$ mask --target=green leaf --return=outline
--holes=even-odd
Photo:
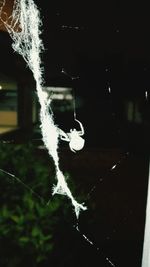
[[[47,235],[46,237],[45,235],[43,239],[46,241],[52,239],[52,235]]]
[[[14,222],[18,223],[20,219],[17,215],[12,215],[11,218]]]
[[[36,237],[40,235],[41,234],[41,230],[39,228],[35,227],[33,228],[31,233],[33,237]]]
[[[1,211],[1,216],[5,218],[8,218],[10,216],[10,212],[7,207],[7,206],[4,205]]]
[[[23,243],[28,243],[29,242],[29,238],[25,236],[21,237],[20,236],[19,241]]]

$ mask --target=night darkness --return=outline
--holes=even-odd
[[[60,84],[68,85],[74,88],[75,94],[83,99],[84,105],[82,109],[77,111],[79,116],[84,123],[88,133],[90,128],[94,135],[92,139],[87,135],[87,140],[89,145],[95,140],[95,145],[99,143],[107,145],[108,143],[117,144],[117,142],[128,143],[140,143],[145,146],[149,145],[149,139],[142,131],[149,132],[149,97],[145,99],[145,91],[149,96],[150,80],[150,45],[149,28],[150,22],[148,10],[148,4],[142,3],[123,1],[103,1],[90,3],[78,1],[74,2],[70,1],[56,2],[51,2],[47,7],[47,1],[37,1],[41,11],[43,22],[43,32],[42,36],[44,41],[45,51],[43,55],[43,59],[45,70],[45,79],[47,85],[62,85]],[[126,106],[130,102],[137,103],[139,112],[143,122],[140,128],[138,124],[128,123],[126,119]],[[61,73],[63,68],[67,74]],[[138,135],[134,136],[139,127]],[[111,94],[107,91],[110,86]],[[77,79],[71,79],[71,77],[77,77]],[[146,131],[141,128],[146,127]]]

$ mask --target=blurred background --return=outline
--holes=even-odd
[[[40,129],[39,114],[39,105],[36,93],[35,83],[31,72],[22,58],[13,51],[11,39],[1,21],[0,25],[0,157],[1,209],[0,226],[1,266],[26,266],[29,260],[30,266],[91,266],[112,266],[121,267],[128,266],[141,267],[144,231],[148,176],[150,141],[150,44],[149,31],[150,20],[147,2],[138,3],[134,1],[103,1],[88,3],[84,1],[41,1],[37,0],[36,3],[40,11],[43,24],[41,36],[45,48],[41,57],[44,70],[44,90],[53,98],[52,105],[55,123],[67,133],[73,128],[78,129],[79,125],[74,121],[74,113],[83,124],[85,131],[85,146],[83,150],[76,153],[71,152],[67,142],[61,142],[59,150],[61,169],[65,172],[69,186],[77,200],[86,203],[88,210],[80,215],[79,222],[80,232],[76,230],[76,220],[68,199],[61,196],[51,197],[52,188],[55,181],[55,174],[54,165],[43,145]],[[12,11],[13,1],[6,0],[4,11],[10,16]],[[93,244],[83,237],[83,233]]]

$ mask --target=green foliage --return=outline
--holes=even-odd
[[[54,197],[50,199],[51,190],[54,180],[54,169],[53,162],[47,159],[46,155],[40,155],[35,147],[29,143],[30,144],[18,145],[2,144],[0,147],[0,186],[1,190],[0,197],[0,245],[1,249],[0,254],[0,266],[7,267],[27,266],[29,260],[29,266],[41,266],[51,258],[52,259],[55,248],[55,232],[64,225],[61,222],[62,218],[68,214],[69,208],[68,202],[64,204],[64,197]]]

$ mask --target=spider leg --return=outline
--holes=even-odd
[[[75,153],[77,152],[70,146],[70,150]]]
[[[63,130],[59,129],[59,135],[61,139],[61,140],[65,141],[70,142],[70,140],[68,136]]]
[[[81,131],[78,131],[78,133],[80,136],[84,135],[84,129],[82,124],[79,120],[75,119],[75,122],[76,120],[79,124],[81,129]]]

